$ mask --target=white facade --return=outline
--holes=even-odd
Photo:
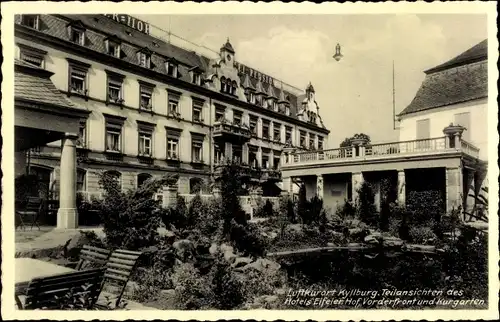
[[[405,141],[421,139],[424,137],[417,137],[419,122],[428,119],[429,128],[428,131],[428,138],[435,138],[444,136],[443,129],[451,123],[463,125],[467,129],[463,134],[463,139],[479,148],[480,159],[487,160],[488,151],[487,144],[487,136],[488,132],[487,125],[487,98],[481,99],[428,110],[405,115],[401,117],[400,128],[400,141]],[[461,123],[469,123],[467,124],[460,124]]]

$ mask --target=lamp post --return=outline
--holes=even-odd
[[[335,48],[335,55],[334,53],[333,57],[337,62],[341,60],[340,59],[344,56],[341,53],[341,47],[339,43],[338,42]]]

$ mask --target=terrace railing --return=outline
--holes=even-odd
[[[388,143],[372,144],[364,146],[352,146],[333,149],[303,152],[293,154],[288,158],[284,158],[283,165],[288,165],[338,160],[365,159],[376,158],[385,156],[430,154],[451,151],[459,151],[467,155],[477,158],[479,157],[479,148],[464,140],[460,140],[456,147],[451,147],[449,139],[445,137],[393,142]]]

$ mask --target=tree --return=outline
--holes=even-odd
[[[362,133],[358,133],[360,134],[355,134],[351,137],[348,137],[343,140],[340,144],[340,147],[347,147],[352,146],[352,140],[357,139],[365,139],[369,144],[371,141],[370,136],[366,134]]]

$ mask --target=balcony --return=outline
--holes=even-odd
[[[378,163],[386,161],[389,162],[399,160],[418,160],[433,159],[455,155],[464,156],[474,159],[479,159],[479,148],[464,140],[458,140],[454,141],[446,137],[437,138],[377,144],[370,144],[366,146],[361,145],[348,147],[291,154],[289,158],[283,162],[283,169],[311,165],[327,165],[331,166],[338,165],[366,163]]]
[[[280,182],[281,180],[281,171],[278,169],[263,169],[262,172],[261,180],[263,181],[267,181]]]
[[[251,132],[249,126],[245,124],[239,124],[231,123],[227,120],[217,121],[214,125],[213,132],[214,139],[217,139],[230,142],[239,143],[243,143],[248,141],[251,137]]]

